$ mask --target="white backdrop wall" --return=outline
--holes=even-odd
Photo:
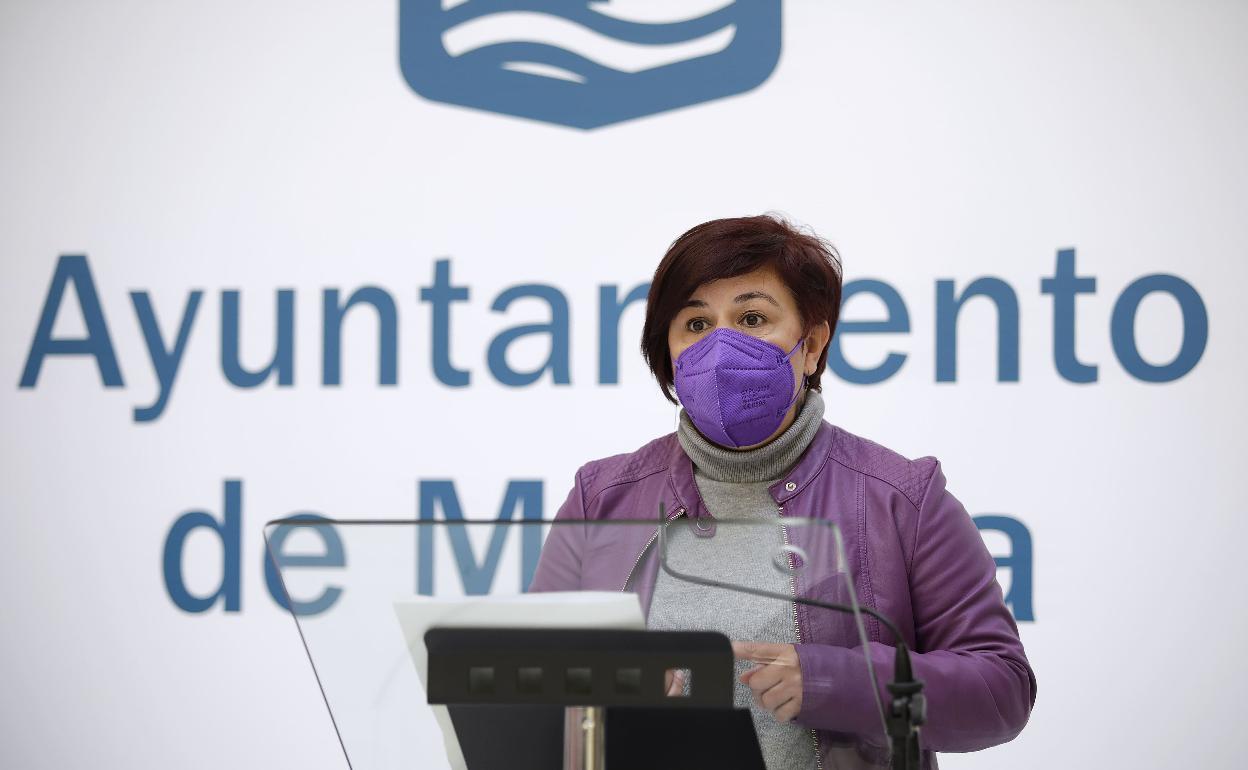
[[[1241,662],[1244,515],[1236,491],[1248,442],[1243,394],[1248,177],[1247,5],[1232,2],[896,3],[785,0],[780,59],[764,84],[745,93],[588,130],[432,101],[413,92],[399,67],[396,2],[133,2],[7,2],[0,6],[0,257],[3,265],[0,352],[4,433],[0,550],[0,765],[7,767],[343,767],[343,762],[291,620],[268,596],[261,568],[263,521],[300,510],[335,516],[415,517],[421,480],[453,479],[469,517],[494,517],[509,480],[540,479],[549,517],[583,461],[632,449],[672,428],[673,417],[635,352],[643,308],[633,303],[620,320],[618,384],[600,382],[600,286],[627,292],[646,281],[669,242],[690,225],[715,217],[780,210],[830,239],[843,254],[847,279],[886,281],[905,303],[909,331],[843,336],[846,359],[866,370],[895,352],[906,357],[895,375],[871,386],[825,377],[829,420],[911,456],[935,454],[971,514],[1006,514],[1032,534],[1034,619],[1020,625],[1040,686],[1032,723],[1011,745],[941,760],[946,767],[1232,766]],[[240,606],[188,613],[172,600],[162,554],[169,531],[188,510],[221,516],[228,481],[241,482]],[[567,383],[548,370],[531,386],[502,383],[486,361],[492,339],[508,328],[551,321],[550,304],[532,297],[492,311],[499,294],[523,283],[553,286],[569,303]],[[989,299],[972,299],[958,315],[956,381],[937,382],[939,281],[952,281],[956,292],[989,275],[1018,297],[1018,379],[999,381],[997,315]],[[371,285],[395,303],[396,385],[378,384],[378,320],[367,305],[353,309],[343,327],[341,385],[323,384],[324,290],[349,294]],[[292,292],[290,385],[233,386],[221,366],[223,296],[238,291],[242,362],[260,370],[272,356],[280,290]],[[1066,248],[1096,289],[1075,299],[1074,355],[1097,368],[1095,382],[1073,383],[1055,364],[1055,297],[1040,290]],[[137,309],[147,302],[169,348],[194,291],[202,292],[163,411],[139,421],[161,389]],[[420,298],[442,260],[468,297],[449,306],[448,357],[470,382],[450,387],[435,372],[435,303]],[[117,363],[116,387],[106,387],[95,359],[40,344],[39,318],[52,311],[46,339],[100,338],[85,293],[87,269]],[[192,594],[211,595],[222,582],[222,543],[203,530],[189,536],[178,565]],[[1127,287],[1149,275],[1174,276],[1150,286],[1116,352],[1111,317]],[[1152,367],[1172,362],[1186,342],[1200,357],[1149,383],[1121,361],[1127,343]],[[521,372],[545,362],[553,337],[536,333],[510,347],[508,365]],[[887,318],[885,303],[864,294],[845,305],[847,322]],[[58,267],[75,278],[59,305],[48,302]],[[1010,542],[986,532],[993,552],[1008,556]]]

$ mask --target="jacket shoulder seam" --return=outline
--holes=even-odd
[[[599,488],[595,490],[592,498],[588,501],[587,506],[592,506],[595,501],[605,492],[614,487],[636,482],[667,470],[667,466],[661,466],[633,475],[612,480],[604,484]]]
[[[924,486],[923,495],[919,504],[914,527],[914,535],[910,553],[907,559],[907,573],[911,572],[914,559],[917,553],[921,530],[924,523],[922,511],[928,500],[932,485],[940,468],[940,462],[936,459],[933,463],[932,471],[929,475]]]
[[[577,471],[584,486],[582,494],[583,505],[589,508],[601,494],[612,487],[633,483],[669,469],[670,463],[667,450],[672,438],[670,434],[652,441],[634,452],[611,456],[587,463]]]
[[[900,493],[907,502],[918,512],[921,506],[922,498],[917,503],[910,494],[893,480],[886,478],[880,474],[867,469],[842,457],[832,456],[831,459],[846,468],[882,482]],[[929,472],[924,482],[924,489],[926,489],[937,463],[933,462],[933,472]],[[925,456],[908,462],[918,463],[924,460],[936,460],[931,456]]]

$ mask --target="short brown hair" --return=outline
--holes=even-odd
[[[832,245],[814,234],[802,231],[781,217],[773,215],[712,220],[693,227],[674,241],[657,267],[649,289],[641,347],[642,353],[666,398],[674,403],[672,363],[668,343],[668,327],[698,287],[711,281],[738,276],[768,266],[774,268],[795,298],[801,316],[804,334],[823,321],[828,321],[830,332],[835,333],[842,296],[842,274],[840,257]],[[820,391],[820,378],[826,364],[827,347],[820,355],[816,370],[807,380],[810,387]]]

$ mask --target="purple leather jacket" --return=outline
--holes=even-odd
[[[841,528],[859,600],[895,621],[911,650],[915,675],[924,681],[929,718],[921,733],[924,767],[935,767],[933,752],[966,752],[1010,741],[1026,724],[1035,698],[1036,681],[997,582],[995,563],[963,505],[947,490],[939,462],[930,456],[911,461],[881,446],[825,422],[797,464],[769,489],[783,516],[831,519]],[[671,433],[634,452],[590,462],[577,471],[574,487],[556,515],[559,520],[655,519],[661,502],[670,516],[709,517],[695,485],[692,463]],[[846,682],[865,682],[862,646],[830,633],[825,611],[796,604],[797,650],[803,682],[802,708],[795,721],[815,730],[820,756],[846,743],[846,736],[880,735],[878,709],[868,686],[846,687]],[[658,569],[652,528],[628,527],[605,548],[571,534],[584,528],[559,527],[546,543],[530,590],[633,590],[648,609]],[[868,617],[869,653],[882,683],[892,679],[894,640],[887,629]]]

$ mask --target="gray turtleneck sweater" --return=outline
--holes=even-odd
[[[674,569],[700,577],[782,593],[790,593],[789,577],[773,565],[772,557],[783,543],[783,532],[776,523],[780,513],[767,488],[794,467],[822,424],[824,404],[819,392],[809,390],[797,418],[780,436],[762,447],[749,450],[726,449],[705,439],[682,409],[676,437],[693,462],[697,487],[706,509],[717,520],[755,522],[717,527],[714,537],[696,537],[692,525],[678,520],[668,527],[666,559]],[[648,628],[667,630],[706,630],[722,632],[733,640],[796,644],[794,604],[678,580],[659,570],[648,617]],[[815,740],[811,731],[791,723],[779,724],[769,712],[754,705],[749,687],[735,681],[735,706],[750,709],[768,770],[810,770],[816,767]],[[737,677],[754,664],[738,661]]]

